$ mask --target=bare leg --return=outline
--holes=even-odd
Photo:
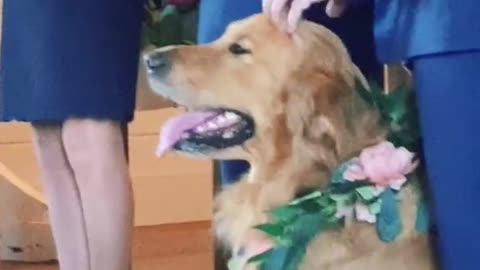
[[[91,270],[129,270],[131,263],[131,247],[133,220],[133,200],[123,139],[120,124],[112,121],[80,120],[66,120],[63,129],[63,138],[67,154],[80,190],[87,230],[89,248],[91,256]]]
[[[34,129],[34,142],[37,158],[40,164],[43,187],[47,196],[49,207],[49,213],[59,260],[60,266],[62,270],[89,270],[89,256],[85,226],[79,192],[73,174],[72,170],[67,160],[62,142],[61,125],[33,125]]]

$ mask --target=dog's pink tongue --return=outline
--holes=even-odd
[[[173,148],[176,143],[180,140],[185,132],[186,131],[195,127],[203,123],[210,118],[218,114],[214,112],[188,112],[168,120],[166,124],[162,128],[160,136],[160,142],[157,148],[157,156],[161,156]]]

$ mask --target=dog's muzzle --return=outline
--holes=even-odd
[[[169,52],[164,52],[152,51],[154,52],[145,53],[143,58],[148,73],[152,75],[153,74],[162,77],[168,74],[171,69],[172,65],[171,57]]]

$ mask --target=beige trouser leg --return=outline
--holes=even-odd
[[[41,176],[49,207],[49,214],[54,236],[58,257],[62,270],[90,270],[90,263],[85,224],[79,190],[65,152],[62,141],[62,133],[60,125],[34,125],[34,140],[35,148],[41,171]]]
[[[60,164],[58,152],[54,152],[52,146],[39,143],[39,155],[42,165],[45,187],[51,191],[47,193],[50,203],[52,224],[59,252],[59,257],[62,270],[129,270],[131,265],[131,249],[133,218],[133,200],[125,152],[125,146],[120,125],[111,121],[81,120],[69,120],[64,123],[62,128],[57,127],[56,137],[52,144],[62,146],[64,158],[64,162]],[[52,171],[66,171],[67,167],[76,191],[77,201],[71,200],[67,187],[55,185],[59,182],[65,181],[67,175]],[[52,127],[36,126],[38,138]]]
[[[129,270],[131,262],[131,247],[133,220],[133,205],[132,193],[120,124],[110,121],[78,120],[67,120],[63,128],[63,139],[66,151],[80,191],[86,225],[91,261],[91,270]]]

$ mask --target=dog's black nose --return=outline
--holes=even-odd
[[[164,52],[151,52],[153,53],[146,54],[144,57],[145,64],[148,70],[151,71],[159,71],[166,70],[170,68],[170,60],[168,56],[168,53]]]

